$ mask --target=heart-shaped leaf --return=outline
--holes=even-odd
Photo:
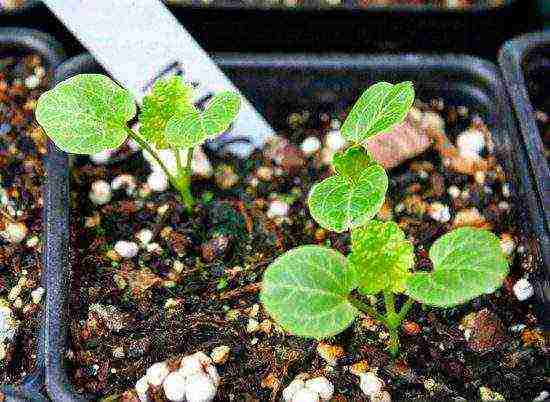
[[[414,265],[414,247],[406,238],[404,233],[395,222],[382,222],[373,220],[365,226],[355,229],[352,233],[352,252],[348,258],[350,265],[359,288],[360,293],[373,295],[383,290],[390,290],[395,293],[402,293],[405,289],[405,281],[410,275],[410,270]]]
[[[342,153],[338,152],[333,157],[332,164],[335,170],[339,175],[353,178],[357,178],[366,168],[375,163],[374,159],[361,147],[351,147]]]
[[[405,82],[394,85],[386,82],[380,82],[369,87],[363,94],[354,106],[341,128],[341,132],[344,138],[355,143],[360,143],[377,134],[388,130],[394,125],[404,120],[414,100],[415,95],[412,82]]]
[[[377,164],[372,164],[353,177],[338,175],[332,176],[313,186],[308,199],[308,203],[311,215],[323,228],[337,232],[341,232],[364,225],[375,216],[383,204],[388,185],[388,178],[383,168]]]
[[[70,78],[56,85],[53,89],[42,94],[38,101],[36,112],[37,120],[47,134],[59,148],[67,152],[82,154],[92,154],[119,147],[127,137],[127,122],[136,115],[136,106],[131,94],[106,76],[98,74],[81,74]]]
[[[165,137],[165,127],[170,118],[185,111],[193,106],[192,99],[193,87],[185,82],[181,76],[174,76],[164,79],[160,79],[156,81],[150,93],[144,97],[142,106],[140,110],[139,117],[140,125],[139,132],[143,138],[154,144],[157,149],[164,149],[169,147]]]
[[[201,144],[208,138],[214,137],[226,131],[236,117],[240,107],[240,99],[239,95],[233,92],[223,92],[214,96],[208,103],[204,111],[200,111],[194,107],[189,109],[184,112],[173,117],[168,121],[165,131],[166,139],[170,145],[177,147],[186,148],[192,147]]]
[[[407,279],[407,293],[414,299],[430,305],[446,307],[462,304],[480,295],[491,293],[500,287],[508,272],[507,262],[504,254],[501,249],[499,238],[489,231],[472,228],[463,227],[446,234],[436,241],[430,249],[430,255],[434,268],[432,272],[428,273],[417,272]]]
[[[320,339],[335,335],[348,327],[359,312],[348,302],[348,295],[354,287],[346,258],[335,250],[319,246],[307,245],[289,251],[278,258],[267,268],[264,275],[262,287],[261,300],[268,312],[279,325],[295,335]]]

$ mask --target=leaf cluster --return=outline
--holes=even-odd
[[[62,81],[39,98],[36,110],[36,118],[47,134],[58,147],[67,152],[81,154],[93,154],[101,151],[118,148],[130,136],[137,135],[128,128],[128,122],[134,118],[137,112],[136,104],[131,94],[106,76],[99,74],[81,74]],[[212,97],[203,110],[199,110],[193,103],[193,88],[179,76],[174,76],[164,79],[160,79],[155,83],[151,92],[145,97],[139,116],[140,125],[139,134],[140,138],[157,149],[172,148],[191,148],[227,130],[237,114],[240,106],[240,97],[234,92],[221,92]]]
[[[314,245],[303,246],[289,251],[274,261],[265,272],[261,299],[268,312],[281,326],[293,334],[320,339],[337,334],[350,325],[360,311],[350,296],[354,290],[363,295],[375,295],[379,293],[404,294],[419,302],[435,306],[448,307],[466,302],[484,293],[490,293],[500,286],[507,273],[507,262],[501,250],[498,238],[490,232],[473,228],[460,228],[444,235],[433,244],[429,252],[433,265],[433,272],[413,272],[415,258],[413,245],[396,223],[373,220],[384,201],[388,186],[388,177],[384,170],[362,146],[366,140],[389,129],[404,119],[414,99],[414,90],[411,82],[399,84],[379,83],[367,89],[353,108],[342,127],[342,133],[353,145],[344,152],[335,154],[332,163],[335,174],[312,187],[308,200],[311,216],[324,228],[338,232],[351,230],[351,254],[346,257],[337,251]],[[400,314],[387,319],[394,326],[402,318]]]

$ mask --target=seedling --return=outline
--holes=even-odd
[[[268,312],[283,328],[296,335],[321,339],[335,335],[347,328],[361,311],[375,317],[388,328],[390,336],[389,349],[393,357],[399,353],[398,329],[415,301],[433,306],[450,307],[464,303],[482,294],[490,293],[499,288],[507,274],[507,262],[496,236],[488,231],[467,227],[454,230],[444,235],[433,244],[429,253],[434,269],[430,272],[412,272],[415,259],[413,245],[395,222],[382,222],[373,219],[383,203],[388,186],[388,178],[384,169],[373,159],[364,146],[366,140],[389,129],[404,119],[414,100],[414,89],[410,81],[395,85],[383,82],[369,87],[353,108],[342,127],[342,135],[353,145],[344,152],[335,154],[332,163],[335,174],[312,187],[308,201],[311,216],[324,228],[338,232],[351,231],[351,254],[347,257],[335,250],[317,245],[307,245],[290,250],[278,258],[269,266],[264,275],[261,299]],[[364,301],[362,296],[383,296],[386,313],[380,313],[375,306]],[[406,300],[398,311],[396,304],[396,295],[402,295]]]
[[[80,74],[63,81],[39,98],[36,110],[36,118],[46,133],[60,149],[70,153],[91,155],[102,151],[117,149],[128,138],[133,139],[144,151],[149,152],[159,164],[173,186],[180,192],[182,200],[189,209],[193,207],[194,201],[190,188],[191,164],[194,147],[201,145],[207,139],[215,137],[227,130],[237,115],[240,105],[240,96],[232,92],[220,92],[210,99],[203,110],[199,110],[192,102],[193,88],[178,76],[158,80],[154,85],[150,94],[145,97],[139,115],[140,128],[137,134],[127,125],[135,116],[137,112],[136,104],[131,94],[106,76],[98,74]],[[159,155],[158,150],[168,149],[173,152],[176,162],[176,169],[171,171]],[[184,166],[181,156],[182,151],[186,152],[186,161]]]

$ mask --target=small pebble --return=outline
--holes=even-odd
[[[319,150],[321,146],[321,142],[318,138],[314,136],[309,136],[311,137],[308,137],[302,142],[301,147],[302,152],[307,156],[311,155],[315,153]]]
[[[24,82],[26,87],[30,89],[34,89],[38,87],[40,84],[40,79],[35,75],[31,75],[27,77],[26,77]]]
[[[90,160],[91,158],[92,162],[99,165],[107,163],[110,159],[112,155],[113,151],[111,150],[106,150],[95,154],[90,155]]]
[[[300,374],[283,390],[282,397],[283,401],[288,402],[312,402],[327,401],[332,398],[334,391],[334,387],[330,381],[324,377],[318,377],[305,381],[304,380],[306,376],[304,374]]]
[[[433,219],[439,222],[443,223],[448,222],[451,218],[450,211],[448,206],[439,202],[435,202],[431,204],[428,210],[429,216]]]
[[[136,235],[136,237],[143,246],[144,246],[151,242],[151,241],[153,237],[153,233],[151,230],[147,229],[141,229]]]
[[[27,247],[32,248],[36,247],[39,244],[40,240],[38,236],[32,236],[27,240],[26,245]]]
[[[135,385],[135,390],[137,394],[140,401],[143,402],[147,402],[148,400],[147,392],[149,387],[149,385],[146,377],[144,376],[137,381]]]
[[[289,209],[289,205],[286,203],[282,201],[278,200],[275,200],[270,203],[269,208],[267,212],[267,216],[270,218],[281,217],[285,217],[288,215]]]
[[[500,241],[500,245],[502,250],[506,255],[511,256],[514,251],[515,247],[515,243],[513,237],[509,234],[504,232],[501,236]]]
[[[149,367],[146,372],[146,377],[149,384],[157,387],[161,385],[170,372],[168,366],[165,362],[158,362]]]
[[[317,347],[317,352],[323,360],[325,360],[329,365],[334,366],[337,364],[339,358],[344,357],[344,349],[340,346],[328,344],[323,342],[320,342]]]
[[[329,400],[332,398],[334,391],[334,387],[332,383],[328,379],[324,377],[318,377],[307,380],[305,383],[305,387],[316,392],[322,400]]]
[[[13,301],[17,299],[22,291],[22,287],[18,285],[17,285],[13,287],[8,294],[8,300]]]
[[[136,180],[133,175],[126,174],[122,174],[117,176],[112,180],[111,184],[111,188],[115,191],[125,187],[128,195],[132,195],[134,192],[137,185]]]
[[[263,181],[269,181],[272,179],[273,175],[273,169],[269,167],[265,166],[261,166],[257,171],[256,174],[258,178],[259,179]]]
[[[138,245],[134,242],[126,241],[122,240],[120,241],[119,241],[115,244],[114,249],[118,254],[120,257],[125,258],[132,258],[136,256],[138,252]]]
[[[534,289],[532,285],[526,278],[522,278],[514,284],[513,289],[514,294],[519,301],[524,301],[532,297],[534,293]]]
[[[38,304],[40,303],[45,292],[45,289],[42,287],[38,287],[38,288],[32,291],[31,294],[31,298],[34,304]]]
[[[457,141],[456,141],[459,152],[461,156],[467,158],[480,159],[481,155],[485,146],[485,137],[483,133],[479,130],[474,128],[475,129],[469,129],[463,132],[457,136]]]
[[[217,364],[222,364],[226,362],[229,356],[231,350],[229,346],[223,345],[224,346],[219,346],[214,348],[211,353],[210,356],[213,362]]]
[[[112,194],[111,186],[106,181],[102,180],[97,180],[92,183],[90,192],[89,193],[89,198],[94,204],[101,205],[108,203],[111,200]]]
[[[169,182],[167,177],[163,172],[158,170],[154,170],[147,178],[147,183],[150,189],[155,192],[163,192],[167,190],[169,186]]]
[[[186,386],[186,378],[178,371],[174,371],[169,374],[166,378],[163,383],[163,389],[166,397],[169,401],[176,402],[182,402],[185,400]]]
[[[27,226],[23,223],[19,222],[9,222],[6,227],[2,234],[5,239],[9,242],[15,244],[22,242],[25,238],[27,236],[28,232]]]
[[[373,372],[367,372],[359,374],[360,382],[360,387],[363,393],[367,396],[371,396],[376,394],[381,391],[384,386],[384,382]]]
[[[439,113],[428,111],[423,113],[422,117],[421,124],[422,129],[428,129],[433,130],[439,132],[445,132],[445,122]]]
[[[455,185],[451,185],[447,190],[449,195],[454,199],[458,198],[459,197],[461,193],[460,189],[456,186]]]
[[[250,333],[256,332],[259,328],[259,322],[256,320],[252,318],[251,317],[248,321],[246,329],[247,332]]]
[[[12,310],[9,304],[3,297],[0,301],[0,344],[3,344],[5,342],[12,342],[14,339],[17,332],[20,323],[16,320]]]
[[[505,398],[501,395],[495,391],[492,390],[487,387],[483,386],[479,388],[480,398],[481,396],[481,401],[492,401],[490,402],[499,401],[505,401]]]
[[[331,151],[335,152],[339,151],[344,148],[345,144],[346,146],[346,141],[339,130],[332,130],[326,135],[325,140],[325,144]]]
[[[498,208],[504,211],[508,211],[510,209],[510,205],[509,203],[505,201],[500,201],[498,205]]]

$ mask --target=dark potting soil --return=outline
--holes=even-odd
[[[482,7],[493,8],[502,6],[508,3],[504,0],[228,0],[165,0],[165,3],[179,5],[191,5],[209,7],[215,7],[221,4],[246,7],[277,8],[327,8],[350,7],[358,8],[381,7],[398,7],[402,6],[419,7],[436,7],[444,9],[451,9],[466,10],[476,7]]]
[[[107,398],[137,401],[133,386],[153,363],[199,351],[209,354],[214,347],[225,345],[231,348],[227,362],[217,365],[221,380],[216,400],[276,401],[297,374],[324,375],[335,385],[335,401],[367,401],[349,367],[376,369],[394,400],[434,399],[454,400],[531,400],[539,395],[549,381],[544,372],[549,352],[537,317],[534,296],[519,302],[512,288],[519,279],[537,276],[536,244],[520,232],[512,185],[493,155],[490,134],[479,117],[471,115],[467,109],[447,107],[439,100],[417,106],[426,113],[414,113],[424,126],[437,127],[443,117],[449,139],[470,127],[485,137],[486,148],[475,169],[458,156],[442,130],[428,130],[437,146],[390,171],[390,191],[378,218],[396,220],[416,247],[417,269],[428,269],[427,250],[438,237],[457,226],[470,225],[487,228],[499,235],[510,262],[510,274],[501,289],[457,308],[440,309],[415,305],[401,331],[401,357],[393,362],[386,350],[388,332],[368,315],[358,319],[342,334],[321,342],[290,336],[278,328],[258,303],[262,274],[272,260],[292,247],[313,243],[328,245],[348,254],[350,236],[323,231],[309,215],[305,199],[312,184],[328,176],[331,150],[340,139],[337,128],[346,115],[344,110],[278,110],[274,120],[282,124],[278,139],[244,161],[208,152],[213,174],[203,165],[193,179],[193,190],[198,202],[191,216],[185,212],[173,190],[155,193],[145,184],[150,171],[140,154],[127,145],[109,161],[98,164],[79,156],[72,170],[72,241],[73,277],[71,297],[70,348],[67,352],[71,378],[76,390]],[[88,198],[92,183],[99,180],[125,187],[112,191],[112,199],[99,207]],[[136,257],[122,258],[113,248],[121,239],[140,245]],[[306,157],[300,146],[307,137],[312,154]],[[151,396],[162,400],[162,390],[156,389]],[[315,152],[314,138],[320,139],[321,147]],[[150,230],[152,240],[143,235],[142,229]]]
[[[24,57],[5,57],[0,59],[0,304],[2,310],[0,320],[0,383],[16,383],[35,369],[36,361],[38,327],[40,323],[40,305],[44,290],[41,286],[42,208],[42,186],[45,176],[42,158],[47,152],[44,134],[34,121],[34,108],[39,95],[47,88],[49,81],[42,60],[36,54]]]

